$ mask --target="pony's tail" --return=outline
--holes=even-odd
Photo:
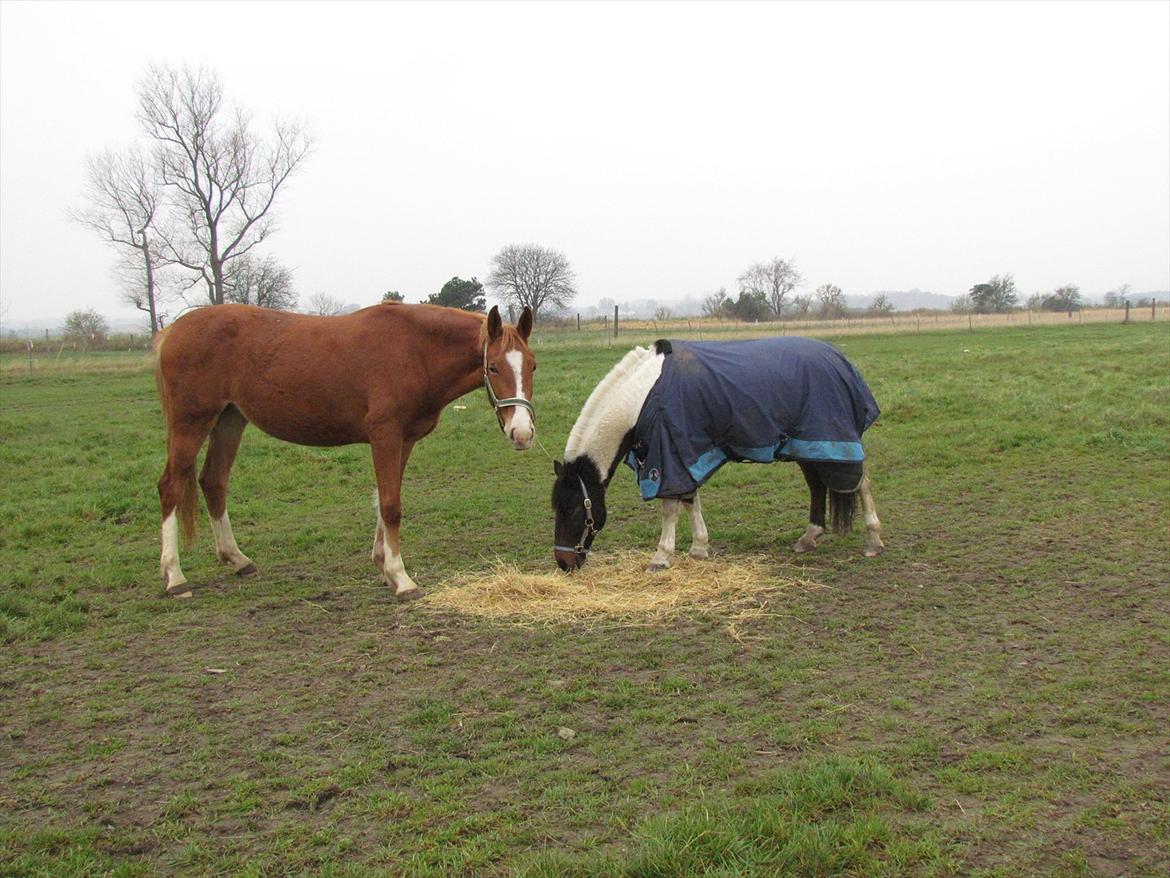
[[[858,492],[838,492],[830,489],[829,494],[830,528],[834,534],[846,534],[851,532],[856,509]]]
[[[194,543],[197,532],[196,521],[198,509],[198,491],[194,465],[188,469],[188,475],[178,487],[179,493],[176,508],[184,547],[188,548]],[[169,387],[164,377],[161,362],[162,348],[170,327],[165,327],[155,335],[153,342],[155,382],[160,401],[167,434],[168,468],[170,463],[172,420],[172,405]]]

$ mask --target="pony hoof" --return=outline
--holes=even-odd
[[[797,553],[804,553],[815,549],[815,543],[809,544],[802,540],[799,540],[793,546],[793,551]]]
[[[879,556],[884,551],[884,546],[867,546],[864,551],[864,556],[870,558]]]
[[[396,593],[395,597],[400,602],[406,602],[415,600],[420,598],[424,595],[421,590],[417,588],[414,588],[409,590]]]
[[[698,551],[692,550],[689,553],[689,557],[695,560],[703,561],[708,560],[709,554],[707,550]]]
[[[250,562],[236,571],[235,570],[236,575],[242,577],[250,577],[258,575],[258,569],[254,563]]]
[[[646,568],[647,572],[654,573],[660,572],[668,569],[668,565],[664,564],[652,563]]]
[[[193,596],[186,578],[172,584],[169,581],[169,577],[164,573],[163,582],[165,592],[168,596],[182,598],[189,598]]]

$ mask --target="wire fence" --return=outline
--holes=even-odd
[[[828,336],[961,330],[973,331],[997,327],[1056,326],[1114,323],[1134,323],[1170,320],[1170,308],[1163,303],[1141,308],[1088,308],[1067,312],[1028,310],[996,314],[937,312],[895,314],[880,316],[850,316],[833,319],[786,319],[777,321],[749,322],[710,318],[675,318],[663,320],[619,318],[615,340],[623,344],[666,337],[702,340],[729,337],[745,338],[781,335]],[[536,343],[553,342],[559,345],[612,346],[615,342],[614,324],[608,316],[580,322],[564,322],[554,327],[541,327]]]
[[[783,335],[828,336],[945,331],[974,331],[999,327],[1058,326],[1116,323],[1170,322],[1170,310],[1164,302],[1142,308],[1087,308],[1071,312],[1021,311],[999,314],[963,314],[947,312],[906,313],[883,316],[853,316],[827,320],[792,320],[749,322],[708,318],[677,318],[662,320],[619,318],[617,334],[609,317],[581,321],[540,325],[532,340],[534,345],[606,347],[644,344],[663,337],[705,340]],[[144,371],[153,368],[149,335],[110,336],[106,350],[95,350],[81,343],[50,337],[6,341],[0,349],[0,376],[10,377],[27,374],[118,371]]]

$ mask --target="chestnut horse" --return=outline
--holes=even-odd
[[[184,598],[191,595],[178,560],[179,525],[188,544],[194,538],[197,501],[195,462],[203,442],[211,436],[199,480],[207,505],[219,559],[243,576],[257,573],[255,564],[239,550],[226,509],[229,473],[249,421],[271,436],[302,445],[325,446],[370,443],[377,485],[377,522],[372,559],[401,600],[420,595],[402,563],[400,536],[402,474],[414,444],[434,430],[444,406],[483,383],[505,434],[516,450],[530,449],[536,435],[531,402],[535,360],[527,345],[534,317],[527,307],[514,327],[503,324],[497,307],[487,315],[436,306],[387,303],[341,316],[311,316],[233,304],[200,308],[181,317],[155,337],[156,379],[167,428],[167,462],[158,485],[161,504],[161,573],[166,593]]]

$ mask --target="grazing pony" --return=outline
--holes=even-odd
[[[670,565],[680,504],[688,511],[692,526],[691,557],[705,559],[708,554],[708,532],[701,513],[698,489],[724,462],[794,460],[799,463],[810,491],[809,525],[794,547],[797,552],[812,550],[825,530],[826,492],[833,532],[851,531],[857,497],[865,515],[865,556],[875,556],[884,548],[859,436],[878,416],[878,407],[858,371],[833,346],[812,339],[779,337],[753,340],[697,343],[657,341],[653,348],[634,348],[616,365],[591,393],[567,440],[564,462],[554,462],[554,557],[561,570],[579,569],[606,519],[605,491],[621,461],[635,471],[642,499],[662,499],[662,533],[649,570],[660,570]]]
[[[505,326],[496,307],[487,316],[444,307],[388,303],[340,316],[310,316],[229,303],[188,312],[156,336],[155,375],[167,429],[167,461],[158,485],[161,504],[161,575],[167,593],[181,597],[191,596],[177,556],[179,525],[188,544],[194,538],[197,501],[195,459],[204,442],[211,436],[199,480],[209,512],[218,557],[241,575],[256,574],[256,566],[237,546],[226,509],[229,475],[245,428],[250,422],[271,436],[301,445],[322,446],[368,443],[371,447],[377,486],[377,525],[371,558],[401,600],[418,596],[417,587],[404,568],[399,535],[402,475],[414,444],[434,429],[446,404],[484,384],[502,430],[516,450],[530,449],[535,436],[532,384],[535,360],[527,345],[534,317],[526,306],[516,326]]]

